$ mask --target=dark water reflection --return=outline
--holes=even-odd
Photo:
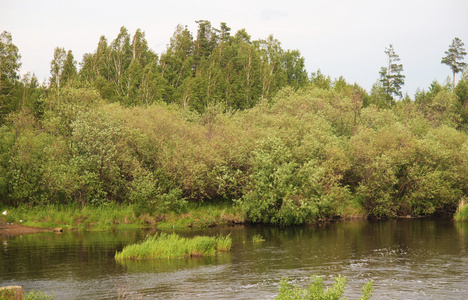
[[[130,261],[116,262],[113,257],[123,246],[144,239],[145,231],[131,231],[87,233],[67,232],[60,235],[50,233],[0,238],[0,285],[21,285],[27,290],[40,290],[50,294],[55,291],[56,299],[116,299],[119,291],[125,290],[130,299],[272,299],[276,296],[280,279],[286,276],[294,283],[305,287],[312,274],[324,276],[327,284],[331,283],[334,276],[340,274],[349,278],[346,298],[357,299],[362,285],[370,279],[374,280],[374,299],[468,299],[468,223],[457,223],[447,220],[396,220],[383,222],[358,222],[340,223],[317,227],[297,227],[286,229],[270,227],[239,227],[176,231],[183,236],[200,235],[232,234],[233,242],[232,252],[212,257],[192,259]],[[252,243],[252,236],[261,233],[266,241],[258,244]]]

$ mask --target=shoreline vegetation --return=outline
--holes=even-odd
[[[161,230],[191,228],[202,228],[222,226],[234,226],[251,224],[241,209],[226,205],[204,204],[206,205],[192,205],[186,212],[177,214],[157,215],[146,213],[136,216],[133,206],[119,206],[97,207],[87,206],[82,208],[74,206],[37,206],[28,208],[22,207],[15,208],[13,207],[7,208],[8,216],[0,216],[0,235],[8,235],[36,233],[58,229],[65,231],[95,231],[118,230],[151,228]],[[375,219],[363,213],[354,211],[352,215],[342,215],[338,218],[320,220],[320,223]],[[453,216],[454,221],[468,221],[468,204],[459,208]],[[398,216],[406,219],[428,217],[432,216],[408,216]],[[254,242],[260,242],[264,239],[260,236],[254,238]],[[315,221],[306,224],[312,225],[319,223]]]
[[[96,51],[84,55],[79,70],[71,52],[56,47],[51,67],[51,79],[41,86],[33,75],[19,77],[20,55],[11,35],[3,31],[1,42],[9,52],[6,68],[0,76],[0,209],[10,211],[0,219],[6,222],[41,227],[60,227],[82,230],[104,230],[155,226],[159,228],[192,227],[253,223],[284,226],[317,223],[352,217],[389,218],[443,215],[454,215],[468,195],[468,70],[464,71],[457,84],[433,82],[427,90],[419,90],[413,97],[400,95],[404,82],[403,65],[394,63],[396,69],[380,71],[380,77],[369,93],[356,83],[348,83],[343,77],[332,79],[318,71],[308,74],[299,51],[282,49],[280,42],[272,37],[253,41],[244,28],[233,35],[225,23],[215,29],[209,21],[197,21],[199,31],[194,35],[186,28],[178,26],[165,52],[159,55],[149,49],[144,33],[138,29],[132,37],[124,27],[113,41],[101,36]],[[385,52],[390,61],[400,60],[391,44]],[[456,218],[466,220],[466,209],[460,208]],[[462,51],[462,41],[456,40],[455,51]],[[455,64],[447,56],[444,63]]]

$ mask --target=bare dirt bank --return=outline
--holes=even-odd
[[[16,224],[11,225],[10,223],[9,225],[2,223],[0,223],[0,237],[7,236],[16,235],[27,234],[51,231],[50,229],[36,228],[24,226]]]

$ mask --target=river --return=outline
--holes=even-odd
[[[116,299],[125,295],[129,299],[275,299],[281,278],[288,276],[290,282],[305,288],[311,275],[323,276],[326,286],[331,285],[334,276],[340,274],[349,278],[345,296],[349,299],[359,298],[361,288],[369,279],[374,281],[373,299],[468,299],[468,223],[458,223],[450,220],[412,219],[402,219],[377,222],[355,221],[315,226],[284,228],[260,226],[244,226],[195,230],[174,230],[182,236],[232,234],[233,244],[231,251],[212,257],[189,259],[130,261],[118,262],[114,260],[114,253],[128,244],[137,242],[155,231],[82,232],[42,233],[19,236],[0,237],[0,285],[22,285],[26,292],[39,290],[48,294],[55,293],[55,299]],[[260,233],[266,241],[254,244],[251,237]]]

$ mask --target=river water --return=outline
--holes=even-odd
[[[0,238],[0,286],[11,285],[22,285],[26,292],[33,290],[55,295],[55,299],[114,299],[125,296],[129,299],[275,299],[281,278],[288,276],[290,282],[305,288],[311,275],[323,276],[325,285],[330,286],[334,277],[340,274],[349,278],[345,296],[349,299],[358,299],[363,285],[369,280],[374,280],[373,299],[468,299],[468,223],[459,223],[448,220],[413,220],[394,220],[379,222],[356,221],[316,226],[285,228],[258,226],[245,226],[196,230],[174,230],[182,236],[231,234],[233,241],[231,252],[212,257],[192,259],[130,261],[118,262],[114,260],[114,254],[128,244],[137,242],[155,231],[86,232],[44,233]],[[260,233],[266,241],[254,244],[251,237]]]

